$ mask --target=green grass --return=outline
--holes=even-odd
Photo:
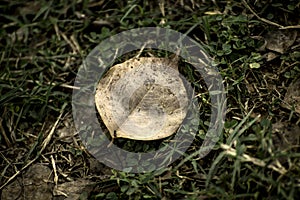
[[[299,2],[290,0],[283,3],[278,0],[250,1],[246,4],[238,1],[174,1],[166,0],[160,5],[150,0],[121,1],[72,1],[37,1],[33,4],[15,0],[11,1],[6,0],[0,3],[0,139],[0,186],[32,160],[45,163],[52,168],[50,155],[55,155],[55,161],[63,173],[59,174],[59,183],[93,176],[89,171],[89,155],[78,139],[76,143],[63,143],[55,132],[51,139],[43,149],[43,142],[57,119],[62,127],[63,119],[68,117],[71,113],[72,88],[77,71],[86,55],[104,39],[117,33],[139,27],[155,26],[169,28],[186,34],[203,45],[220,71],[227,91],[227,113],[223,134],[215,148],[204,159],[197,159],[196,151],[202,143],[204,134],[208,127],[210,110],[208,94],[201,96],[201,120],[195,140],[186,153],[178,160],[167,168],[152,173],[136,174],[111,170],[108,179],[93,178],[98,187],[90,194],[89,199],[296,199],[300,197],[300,163],[299,144],[285,150],[275,147],[272,135],[272,124],[282,120],[299,126],[299,114],[281,106],[287,86],[293,81],[300,77],[300,46],[296,43],[288,50],[271,61],[267,61],[264,56],[269,50],[259,51],[264,42],[253,36],[262,36],[279,28],[254,16],[247,6],[251,7],[260,17],[284,26],[296,26],[299,22]],[[201,92],[206,89],[201,84],[201,77],[187,64],[179,70],[190,80],[196,91]],[[125,147],[135,151],[144,149],[131,141],[125,141]],[[64,157],[80,163],[77,167],[71,166]]]

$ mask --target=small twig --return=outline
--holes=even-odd
[[[279,29],[299,29],[300,27],[300,25],[292,25],[290,26],[285,26]]]
[[[0,132],[2,133],[2,137],[3,136],[6,143],[8,147],[11,147],[12,145],[7,135],[5,130],[2,125],[2,123],[5,113],[6,115],[6,110],[5,108],[2,116],[1,118],[0,116]]]
[[[150,43],[152,43],[148,41],[146,42],[145,42],[141,48],[138,53],[135,57],[136,59],[139,58],[142,53],[147,45]]]
[[[288,171],[282,166],[278,166],[280,167],[273,165],[275,164],[269,164],[267,165],[264,161],[257,158],[255,158],[243,153],[242,155],[238,156],[241,159],[246,162],[250,162],[254,164],[255,165],[263,167],[267,166],[269,168],[281,174],[284,174]],[[235,157],[237,157],[237,150],[233,148],[228,145],[224,144],[222,144],[220,145],[223,150],[225,150],[225,153],[228,155]]]
[[[56,187],[58,182],[58,177],[57,173],[55,159],[54,161],[53,155],[50,155],[51,159],[51,161],[54,173],[54,181]]]
[[[36,83],[41,85],[45,83],[45,84],[53,86],[57,86],[67,88],[76,90],[80,90],[80,87],[70,85],[62,83],[62,84],[51,82],[52,83],[48,82],[43,82],[43,83],[37,80],[27,80],[24,82],[32,83]],[[0,78],[0,80],[6,80],[13,81],[17,81],[17,79],[15,78],[4,79]]]
[[[68,44],[72,49],[73,50],[73,54],[76,54],[77,52],[76,46],[75,46],[71,41],[63,32],[59,32],[63,38]],[[80,53],[79,51],[78,53]]]
[[[44,140],[42,144],[42,147],[34,159],[29,162],[19,170],[4,183],[0,188],[1,191],[8,183],[9,183],[14,179],[24,170],[33,163],[37,160],[44,150],[49,143],[53,135],[60,120],[64,112],[64,110],[67,104],[65,103],[62,107],[60,114],[53,126],[48,135]]]
[[[261,17],[249,6],[245,0],[242,0],[243,3],[250,11],[251,12],[260,20],[268,24],[279,27],[281,29],[295,29],[300,28],[300,25],[284,26],[271,21]]]
[[[34,60],[41,61],[50,60],[54,60],[61,63],[63,63],[65,62],[58,59],[64,59],[69,57],[70,56],[75,57],[76,59],[77,55],[71,53],[68,55],[61,55],[45,56],[46,57],[40,56],[29,56],[17,57],[3,58],[2,61],[14,61],[27,60],[31,61]]]

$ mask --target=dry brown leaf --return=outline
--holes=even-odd
[[[300,144],[300,128],[298,125],[289,123],[290,122],[276,122],[276,123],[272,125],[272,135],[273,143],[277,150],[278,149],[283,150],[288,149],[292,147]]]
[[[282,103],[283,107],[284,107],[288,109],[292,109],[294,108],[296,112],[300,114],[300,79],[298,79],[289,86],[285,95],[283,105]]]
[[[53,196],[52,194],[53,184],[50,183],[52,178],[51,175],[51,171],[48,167],[41,164],[34,164],[24,173],[23,178],[18,178],[8,185],[2,190],[2,194],[0,199],[8,199],[6,200],[13,199],[24,199],[19,197],[25,197],[25,199],[36,200],[51,200]]]
[[[278,31],[274,31],[267,33],[264,37],[264,38],[266,41],[267,42],[266,47],[268,49],[282,54],[286,52],[294,43],[296,39],[297,35],[297,31],[289,30],[276,30]]]
[[[97,108],[104,123],[107,127],[112,137],[116,138],[120,137],[138,140],[154,140],[164,138],[173,134],[179,127],[186,115],[187,111],[188,101],[187,92],[177,69],[177,62],[167,58],[145,57],[129,59],[126,62],[113,66],[100,81],[97,89],[95,99]]]
[[[87,192],[88,194],[92,191],[95,184],[94,182],[88,180],[82,179],[74,181],[70,182],[67,182],[60,184],[55,187],[53,192],[54,194],[54,196],[64,196],[66,197],[65,200],[79,200],[81,195],[83,192]]]
[[[75,130],[73,119],[71,115],[66,115],[62,120],[62,125],[56,129],[56,134],[57,132],[58,137],[60,140],[68,143],[72,142],[74,137],[75,137],[76,132],[76,128]]]

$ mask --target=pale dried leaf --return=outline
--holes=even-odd
[[[97,90],[95,98],[97,108],[104,123],[107,127],[110,133],[113,138],[120,137],[141,140],[151,140],[160,139],[172,135],[179,127],[186,115],[188,103],[187,92],[177,69],[177,62],[167,58],[145,57],[131,59],[123,63],[113,66],[100,81]]]

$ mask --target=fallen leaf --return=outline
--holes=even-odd
[[[288,109],[294,109],[295,111],[296,112],[300,114],[300,79],[299,79],[294,82],[290,84],[285,95],[284,100],[282,104],[282,106]]]
[[[59,136],[58,138],[62,141],[69,143],[72,142],[74,137],[75,137],[76,131],[74,124],[73,119],[71,115],[67,115],[63,120],[62,122],[62,126],[58,127],[56,131],[57,135]]]
[[[58,185],[55,187],[53,192],[54,194],[54,196],[63,196],[67,197],[63,200],[79,200],[82,193],[85,192],[89,194],[93,189],[95,184],[94,182],[87,180],[83,179],[79,179],[79,180],[68,182],[63,183]]]
[[[23,178],[19,178],[19,177],[10,184],[8,185],[2,190],[1,199],[5,200],[5,199],[9,200],[10,199],[19,199],[21,195],[24,199],[37,200],[52,200],[53,195],[52,194],[53,184],[49,183],[50,181],[51,183],[51,177],[52,172],[51,171],[48,167],[41,164],[36,164],[31,166],[30,166],[26,172],[24,173]]]
[[[289,30],[275,30],[277,31],[272,31],[267,33],[264,37],[267,43],[266,46],[267,49],[283,54],[284,53],[293,45],[297,37],[297,31]]]
[[[112,137],[116,138],[120,137],[138,140],[155,140],[170,136],[177,130],[185,117],[187,112],[188,101],[187,92],[183,82],[179,75],[177,63],[172,60],[167,58],[145,57],[129,59],[126,62],[113,66],[101,80],[98,85],[95,97],[96,106],[104,123],[107,127]]]
[[[276,123],[272,125],[272,137],[273,143],[276,149],[283,150],[285,150],[289,148],[300,144],[300,128],[299,126],[295,124],[291,124],[290,122],[276,122]]]
[[[280,55],[278,53],[268,52],[266,55],[266,59],[267,61],[271,61],[278,57]]]

